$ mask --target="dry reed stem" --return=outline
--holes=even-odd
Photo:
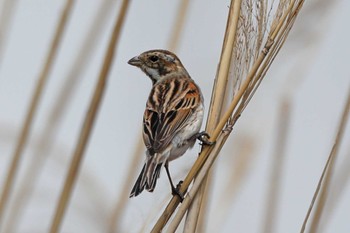
[[[259,74],[266,74],[261,67],[272,46],[272,51],[278,51],[276,44],[280,46],[283,44],[285,36],[289,31],[294,22],[295,18],[299,12],[302,6],[304,1],[302,0],[298,2],[297,7],[294,7],[295,1],[292,1],[288,9],[281,18],[282,22],[278,22],[270,34],[269,38],[260,54],[251,69],[241,88],[233,99],[227,111],[222,118],[215,129],[211,137],[213,141],[217,140],[223,129],[229,119],[234,119],[234,122],[239,118],[240,112],[231,118],[232,114],[246,92],[251,82],[256,75],[260,67]],[[213,147],[204,147],[199,157],[194,164],[185,179],[180,189],[180,192],[184,193],[187,189],[194,178],[205,162]],[[176,208],[179,203],[179,198],[175,195],[170,201],[163,213],[160,217],[151,232],[160,232]],[[276,56],[276,53],[272,53],[267,57]],[[293,16],[286,20],[288,15],[292,15]],[[283,42],[281,43],[274,43],[276,38],[278,42]]]
[[[177,212],[172,221],[169,225],[166,231],[167,233],[171,233],[175,232],[184,215],[188,209],[190,204],[191,204],[195,197],[197,193],[197,192],[201,186],[202,182],[205,178],[207,176],[207,172],[208,172],[215,159],[216,155],[220,152],[221,148],[222,147],[225,140],[225,138],[222,133],[218,139],[207,160],[208,162],[205,163],[202,168],[199,172],[196,177],[196,181],[193,185],[191,189],[187,194],[185,198]],[[228,130],[226,134],[230,132]]]
[[[338,155],[338,148],[340,147],[337,147],[334,152],[334,156],[332,160],[330,162],[325,175],[323,183],[320,189],[320,193],[318,198],[317,201],[315,211],[312,217],[311,224],[308,232],[310,233],[314,233],[319,232],[319,227],[321,218],[323,214],[326,202],[327,200],[328,202],[328,197],[329,189],[331,188],[330,185],[333,175],[336,159]]]
[[[242,80],[247,74],[251,65],[258,56],[266,31],[266,9],[267,1],[257,0],[259,1],[247,0],[240,3],[240,8],[238,24],[236,28],[236,35],[231,64],[225,91],[225,97],[222,104],[222,110],[231,100],[231,92],[233,97],[240,87]],[[207,208],[207,202],[206,200],[201,208],[200,221],[196,224],[201,227],[205,224],[205,212]],[[210,182],[205,181],[206,189],[209,189]],[[201,233],[204,229],[200,231]]]
[[[82,187],[84,188],[83,192],[85,192],[88,199],[92,199],[91,203],[95,206],[96,210],[91,214],[94,214],[89,217],[102,223],[101,219],[104,215],[103,211],[100,211],[102,207],[106,205],[105,200],[107,199],[102,195],[106,192],[103,192],[103,188],[97,180],[95,176],[88,171],[83,170],[81,175],[81,179]],[[64,145],[60,144],[54,146],[50,152],[58,167],[63,168],[66,162],[62,156],[62,154],[67,154],[67,149]],[[6,126],[0,125],[0,141],[4,140],[9,142],[15,138],[15,132],[13,129],[16,127]],[[31,141],[30,147],[28,149],[40,150],[39,147],[40,147],[39,142],[41,140],[41,136],[37,136],[33,134]],[[16,228],[13,227],[9,228],[13,231],[8,231],[8,224],[6,224],[5,228],[2,232],[19,232]],[[45,190],[40,190],[38,198],[45,198],[47,194]],[[80,209],[78,206],[80,212],[87,214],[85,207],[81,206]],[[98,190],[98,193],[95,191]]]
[[[111,37],[108,46],[102,67],[98,78],[98,82],[95,89],[88,111],[84,120],[84,123],[80,133],[78,142],[76,146],[65,182],[55,213],[50,230],[51,233],[57,233],[60,228],[64,214],[74,186],[83,155],[85,151],[93,126],[101,101],[105,88],[110,68],[114,58],[115,50],[116,45],[119,40],[121,31],[129,4],[130,1],[124,0],[122,3],[120,10],[119,15],[115,23]]]
[[[309,231],[310,233],[314,233],[318,232],[319,228],[320,221],[323,214],[325,205],[328,198],[328,193],[330,188],[330,184],[333,176],[334,174],[334,168],[336,161],[338,157],[338,153],[340,145],[338,145],[335,149],[333,158],[330,163],[328,168],[327,169],[324,182],[321,188],[319,196],[317,203],[315,212],[312,219],[311,224]],[[346,126],[344,122],[347,119],[342,119],[341,124],[340,122],[339,128],[343,126],[345,128]],[[343,129],[340,136],[338,137],[343,137],[344,132],[342,132],[346,129]]]
[[[218,233],[223,231],[219,228],[225,225],[224,223],[227,218],[232,211],[232,204],[235,200],[241,184],[246,177],[250,171],[251,162],[254,157],[255,148],[255,144],[251,138],[243,138],[235,143],[235,148],[238,148],[235,154],[238,156],[232,156],[228,158],[232,159],[226,164],[230,166],[231,173],[226,177],[226,182],[225,189],[219,193],[221,193],[221,197],[218,198],[219,202],[212,211],[215,215],[216,223],[212,221],[211,224]],[[206,232],[211,232],[210,229]],[[205,232],[204,230],[198,232]]]
[[[131,184],[133,184],[137,171],[134,167],[138,167],[140,157],[144,152],[144,146],[143,142],[142,137],[140,134],[138,138],[138,142],[136,145],[129,167],[127,177],[123,185],[119,190],[121,191],[121,195],[118,200],[118,201],[113,210],[109,221],[108,231],[106,232],[112,233],[117,232],[121,232],[120,224],[122,219],[122,216],[125,210],[129,197],[128,192],[125,192],[130,189]]]
[[[7,221],[5,232],[15,232],[15,227],[19,225],[21,210],[23,210],[31,197],[36,184],[39,173],[42,169],[46,160],[49,158],[50,150],[55,142],[55,134],[60,122],[64,115],[77,85],[82,77],[83,68],[85,67],[92,55],[92,52],[97,43],[99,37],[102,33],[103,26],[115,1],[108,0],[104,0],[101,4],[93,21],[93,23],[79,50],[76,58],[70,69],[63,85],[60,90],[55,102],[49,115],[42,134],[38,140],[39,147],[34,147],[33,157],[21,183],[19,191],[15,198],[13,208],[11,209],[9,217]]]
[[[17,0],[5,0],[3,3],[0,15],[0,65],[1,67],[2,58],[3,60],[4,49],[3,49],[6,43],[7,38],[9,30],[9,29],[11,26],[12,20],[17,4]]]
[[[170,35],[170,36],[167,48],[171,51],[176,51],[178,47],[180,36],[181,38],[181,32],[183,31],[184,25],[188,10],[189,6],[189,0],[182,0],[177,11],[177,16],[175,22],[175,23],[173,26],[172,32]]]
[[[288,131],[290,123],[290,104],[289,100],[284,99],[280,107],[280,111],[277,124],[277,132],[275,136],[275,141],[274,150],[270,172],[269,182],[269,186],[268,191],[266,197],[266,203],[264,223],[263,230],[264,233],[270,233],[275,231],[274,229],[276,221],[278,203],[280,199],[280,190],[283,167],[285,158],[285,152],[287,143],[287,139]]]
[[[342,160],[340,167],[337,171],[336,175],[334,178],[334,182],[335,180],[332,190],[332,195],[330,195],[327,201],[326,206],[327,208],[325,212],[324,210],[324,216],[322,219],[321,224],[319,228],[321,233],[322,231],[323,230],[327,228],[325,227],[331,219],[331,217],[334,212],[337,208],[337,207],[340,203],[341,198],[343,197],[350,179],[350,169],[349,171],[350,163],[350,147],[345,154],[347,155],[344,160],[343,162]]]
[[[220,114],[222,107],[222,103],[225,98],[225,92],[226,86],[228,79],[228,75],[230,67],[236,34],[241,0],[237,1],[231,1],[230,11],[228,17],[225,36],[221,55],[217,73],[217,77],[215,78],[214,83],[208,116],[207,124],[206,129],[209,134],[215,129],[216,125],[220,118]]]
[[[213,174],[216,168],[217,167],[213,167],[209,172],[207,176],[203,182],[204,183],[200,188],[199,192],[203,193],[203,195],[201,201],[200,210],[199,208],[198,218],[196,226],[196,232],[206,232],[206,227],[208,222],[209,206],[210,201],[211,197],[213,184],[214,180]],[[191,210],[190,211],[191,205],[188,211],[190,212]]]
[[[11,192],[16,176],[18,172],[19,164],[31,130],[33,120],[35,117],[36,113],[41,97],[41,96],[50,73],[61,41],[62,40],[66,24],[68,20],[74,1],[72,0],[67,0],[56,29],[55,34],[53,39],[47,56],[46,61],[41,72],[33,95],[30,104],[29,109],[26,115],[25,121],[23,126],[18,140],[15,149],[9,169],[6,178],[4,187],[1,195],[0,204],[0,226],[3,219],[4,212],[8,201],[8,198]]]
[[[217,72],[217,76],[213,87],[212,96],[210,105],[209,110],[207,123],[206,130],[209,134],[213,131],[219,120],[225,97],[228,75],[230,68],[235,39],[236,39],[237,29],[241,6],[241,0],[236,1],[231,1],[230,11],[228,17],[225,36],[220,61]],[[205,185],[203,185],[203,188],[201,188],[201,192],[196,195],[189,211],[187,215],[186,220],[184,231],[185,233],[190,232],[195,232],[198,220],[200,209],[202,205],[202,197],[205,190]],[[206,177],[204,184],[207,182],[207,178]]]
[[[326,186],[326,184],[324,181],[331,173],[330,169],[332,169],[331,166],[333,160],[337,157],[337,153],[341,144],[346,126],[349,117],[350,107],[350,88],[349,90],[347,99],[338,128],[336,138],[324,168],[320,178],[316,189],[314,194],[310,205],[305,218],[300,232],[302,233],[305,231],[307,223],[317,197],[321,198],[319,196],[320,190],[321,192],[321,196],[324,189],[328,189],[329,181]],[[315,231],[318,228],[314,228]],[[324,202],[324,200],[321,201]],[[321,208],[320,211],[322,210]]]

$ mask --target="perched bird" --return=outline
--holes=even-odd
[[[196,138],[207,144],[212,144],[208,141],[209,135],[204,132],[199,132],[202,124],[204,108],[203,101],[203,97],[199,87],[195,84],[177,56],[169,51],[163,50],[149,50],[129,60],[128,64],[138,67],[151,79],[153,85],[147,101],[143,119],[143,139],[147,149],[146,154],[146,160],[142,170],[130,194],[130,197],[137,196],[145,189],[151,193],[154,189],[162,167],[164,164],[172,190],[173,195],[178,195],[182,200],[183,196],[179,191],[179,185],[175,188],[170,175],[168,165],[169,162],[181,156],[190,148],[195,144]]]

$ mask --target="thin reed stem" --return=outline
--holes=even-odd
[[[316,207],[315,213],[312,220],[309,232],[314,233],[318,232],[321,219],[322,216],[324,212],[325,204],[328,198],[328,194],[330,187],[330,186],[334,172],[334,168],[338,154],[340,143],[335,148],[333,158],[330,163],[325,175],[324,182],[321,188],[318,200]],[[347,119],[345,115],[345,114],[349,114],[345,112],[338,128],[338,133],[339,135],[336,136],[342,139],[343,137]],[[349,111],[347,104],[344,111]],[[350,101],[350,91],[349,92],[349,99],[348,101]],[[350,106],[350,102],[348,104]]]
[[[105,89],[106,84],[111,65],[114,59],[115,49],[120,37],[121,29],[124,23],[125,18],[130,1],[124,0],[122,3],[118,17],[115,23],[105,56],[92,99],[81,130],[78,142],[76,146],[65,182],[55,213],[50,229],[50,233],[57,233],[61,226],[63,217],[67,207],[77,176],[81,163],[95,120]]]
[[[173,27],[173,29],[170,35],[168,44],[167,48],[171,51],[176,51],[178,47],[179,42],[181,37],[185,22],[186,22],[186,18],[189,6],[189,0],[181,0],[179,7],[177,11],[175,23]]]
[[[244,180],[248,175],[251,171],[252,160],[253,160],[255,156],[256,147],[253,138],[249,137],[245,138],[244,136],[239,138],[236,143],[235,143],[230,146],[236,148],[231,151],[238,151],[233,154],[232,152],[228,157],[229,161],[228,163],[230,172],[226,177],[226,184],[224,189],[219,193],[221,193],[220,197],[216,199],[218,203],[214,205],[216,207],[210,212],[214,214],[215,218],[210,222],[210,226],[214,226],[215,231],[222,232],[222,228],[224,227],[228,215],[232,212],[233,204],[235,202],[241,186]],[[206,232],[212,232],[210,227]],[[204,230],[198,232],[205,232]]]
[[[330,174],[329,170],[332,162],[337,156],[337,154],[343,138],[345,129],[349,118],[350,106],[350,90],[349,88],[347,100],[345,105],[338,128],[336,138],[324,168],[318,183],[314,194],[310,205],[300,231],[301,233],[305,232],[306,226],[308,222],[309,218],[314,206],[316,200],[319,196],[320,191],[323,192],[323,189],[328,189],[329,187],[329,181],[327,185],[325,185],[324,181]]]
[[[349,171],[350,163],[350,149],[349,147],[345,153],[345,155],[346,155],[344,159],[341,163],[340,167],[335,175],[334,180],[334,184],[332,184],[332,195],[330,195],[327,201],[326,206],[327,208],[325,212],[324,210],[324,217],[320,223],[319,227],[318,227],[322,233],[323,228],[324,230],[331,220],[335,210],[337,209],[341,202],[340,200],[344,197],[349,184],[350,184],[349,179],[350,181],[350,169]]]
[[[48,78],[54,63],[55,58],[56,58],[59,46],[63,37],[64,31],[71,11],[73,6],[74,0],[67,0],[56,29],[55,34],[48,53],[45,63],[41,72],[33,95],[30,104],[20,135],[15,148],[6,178],[3,190],[0,199],[0,226],[3,219],[4,212],[8,201],[8,198],[11,193],[12,189],[16,176],[18,172],[19,166],[27,141],[29,137],[32,126],[33,121],[35,117],[43,91],[47,82]]]
[[[166,232],[171,233],[175,232],[184,215],[197,194],[197,192],[201,186],[202,182],[205,178],[207,175],[207,173],[212,165],[214,161],[216,156],[220,151],[227,137],[222,136],[218,138],[217,142],[209,155],[208,160],[208,162],[204,164],[203,168],[200,170],[196,178],[196,181],[191,189],[187,194],[186,197],[183,202],[169,226]],[[227,133],[229,132],[228,130]]]
[[[128,174],[126,175],[127,179],[125,179],[124,183],[121,188],[118,189],[121,191],[121,195],[118,200],[118,201],[113,210],[109,221],[108,232],[110,233],[121,232],[120,226],[121,224],[122,216],[125,210],[127,203],[129,197],[128,192],[132,185],[134,181],[137,172],[135,168],[138,167],[140,157],[144,152],[144,146],[143,141],[141,135],[140,135],[137,140],[138,141],[132,156],[130,166],[129,164]]]
[[[1,66],[1,65],[4,53],[4,48],[6,44],[7,39],[9,30],[11,26],[13,16],[15,12],[18,0],[5,0],[3,3],[0,15],[0,68]]]
[[[266,201],[265,216],[263,230],[264,233],[270,233],[274,232],[274,225],[276,221],[278,203],[280,199],[280,190],[283,167],[285,157],[285,153],[287,142],[287,137],[290,121],[290,103],[288,100],[284,100],[281,105],[277,125],[277,132],[275,136],[275,143],[274,147],[275,149],[273,154],[271,167],[270,169],[269,186],[268,191],[266,197]]]
[[[61,88],[50,112],[46,123],[44,123],[44,129],[38,140],[39,147],[34,147],[33,156],[19,188],[18,195],[15,196],[14,204],[6,224],[5,232],[16,232],[15,228],[19,225],[23,211],[32,196],[38,177],[44,166],[46,161],[50,156],[50,152],[55,141],[56,133],[61,121],[65,114],[67,108],[77,86],[82,77],[83,69],[87,64],[92,55],[92,53],[97,44],[99,37],[101,36],[103,27],[110,12],[113,9],[114,1],[108,0],[103,0],[95,16],[90,29],[77,53],[78,54],[70,69],[62,87]]]

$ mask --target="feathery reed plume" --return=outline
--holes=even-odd
[[[105,56],[94,92],[92,99],[81,130],[77,145],[76,146],[65,182],[55,213],[50,229],[50,233],[56,233],[59,231],[65,211],[73,189],[84,152],[86,148],[96,116],[103,96],[110,68],[114,58],[115,48],[118,43],[120,37],[121,29],[123,25],[129,4],[130,1],[124,0],[121,5],[118,17],[115,23]]]
[[[214,147],[204,147],[200,155],[189,172],[187,176],[181,185],[180,192],[185,192],[196,175],[198,175],[191,189],[186,196],[180,208],[178,209],[177,214],[179,217],[175,216],[172,230],[177,227],[175,219],[182,218],[198,189],[205,175],[214,161],[225,142],[231,131],[233,126],[249,102],[281,47],[294,23],[297,16],[303,4],[304,0],[296,1],[286,2],[287,6],[279,8],[282,12],[274,18],[268,37],[263,49],[259,53],[240,89],[239,89],[211,135],[211,139],[217,141]],[[151,232],[158,232],[162,230],[170,217],[174,212],[179,203],[179,198],[175,195],[169,203],[153,228]]]
[[[41,134],[38,142],[39,146],[33,148],[33,156],[22,181],[18,193],[15,197],[14,205],[10,212],[10,214],[6,224],[5,232],[15,232],[15,227],[17,227],[21,219],[21,215],[32,196],[39,174],[44,166],[46,161],[49,157],[51,148],[54,144],[57,130],[64,115],[77,85],[83,76],[83,69],[87,64],[92,56],[92,53],[97,44],[98,40],[102,33],[101,32],[108,16],[113,8],[115,1],[108,0],[104,0],[97,11],[90,29],[77,53],[78,54],[70,69],[61,89],[51,110],[47,119],[47,123],[44,125],[44,129]]]
[[[5,184],[3,190],[1,194],[0,205],[0,226],[3,216],[14,181],[18,172],[19,164],[22,158],[22,155],[31,131],[32,123],[35,117],[38,106],[44,89],[50,73],[61,41],[63,36],[66,24],[69,18],[70,13],[72,10],[74,1],[68,0],[67,1],[61,15],[47,56],[46,61],[41,72],[33,95],[30,104],[22,129],[13,154],[11,163],[6,177]]]
[[[314,194],[310,205],[300,231],[302,233],[305,231],[308,220],[315,203],[315,202],[318,197],[321,199],[318,203],[320,205],[324,205],[325,200],[322,198],[327,198],[322,195],[327,195],[324,193],[329,187],[330,182],[327,177],[331,176],[334,160],[336,159],[340,145],[342,141],[347,122],[349,117],[350,107],[350,89],[349,89],[347,98],[338,128],[337,134],[332,148],[320,178],[316,189]],[[317,230],[318,221],[320,217],[321,213],[323,209],[323,206],[318,209],[319,213],[318,212],[314,220],[316,222],[314,226],[311,225],[312,229],[309,230]]]

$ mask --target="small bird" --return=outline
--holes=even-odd
[[[200,89],[191,78],[179,59],[175,54],[166,50],[149,50],[129,60],[128,64],[138,67],[151,79],[153,85],[147,101],[143,119],[143,139],[147,149],[146,154],[146,160],[142,170],[130,194],[130,197],[138,196],[145,189],[151,193],[154,189],[162,167],[164,164],[171,187],[173,195],[179,195],[181,202],[184,195],[179,192],[180,182],[175,189],[171,178],[168,166],[169,162],[181,156],[190,148],[195,144],[197,138],[204,144],[212,145],[209,139],[209,135],[205,132],[199,132],[201,127],[204,113],[204,103],[202,94]]]

